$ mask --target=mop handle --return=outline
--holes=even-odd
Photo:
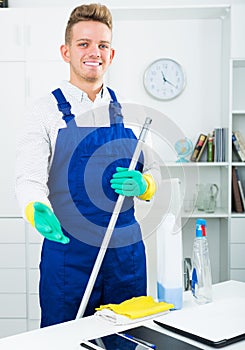
[[[109,243],[110,239],[115,227],[125,196],[119,195],[117,200],[113,211],[103,240],[98,254],[91,274],[83,296],[79,309],[76,316],[76,320],[82,317],[84,313],[97,277],[100,268]],[[144,142],[150,126],[152,119],[147,117],[143,126],[132,158],[128,170],[134,170],[138,161],[142,148]]]

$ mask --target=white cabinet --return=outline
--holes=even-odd
[[[38,295],[39,272],[38,268],[39,264],[42,238],[20,219],[21,214],[14,192],[15,161],[17,149],[16,144],[18,133],[28,104],[34,100],[56,88],[61,80],[68,79],[69,65],[62,61],[59,48],[64,41],[64,29],[70,11],[64,9],[46,10],[47,9],[27,10],[2,9],[0,13],[0,41],[1,45],[0,60],[0,88],[1,96],[0,111],[1,123],[0,132],[1,162],[0,185],[0,280],[4,283],[0,284],[0,337],[39,327],[40,321],[40,311]],[[1,327],[5,320],[8,326]]]
[[[39,8],[38,11],[31,8],[25,9],[12,9],[3,8],[0,13],[0,37],[1,45],[0,60],[11,61],[15,61],[34,60],[38,61],[47,60],[62,60],[59,49],[65,40],[65,28],[70,12],[70,10],[63,8],[51,9]]]
[[[231,59],[230,66],[231,83],[230,90],[230,112],[231,128],[233,132],[239,131],[241,135],[245,138],[245,55],[244,58]],[[230,262],[230,278],[237,280],[245,281],[245,237],[244,233],[245,215],[245,208],[243,205],[243,212],[237,214],[233,204],[231,214],[231,219],[230,242],[229,248]],[[240,160],[233,147],[232,155],[231,172],[233,167],[236,168],[242,187],[245,193],[245,163]],[[233,193],[231,188],[231,202]],[[245,12],[240,11],[245,17]]]

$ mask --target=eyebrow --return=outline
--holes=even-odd
[[[81,39],[77,39],[76,42],[85,41],[91,42],[92,40],[88,38],[79,38]],[[104,43],[111,44],[111,42],[106,40],[101,40],[100,43]]]

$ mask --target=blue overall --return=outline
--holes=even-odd
[[[49,198],[54,211],[60,222],[64,234],[70,238],[70,243],[65,245],[45,239],[43,243],[40,266],[40,285],[41,327],[64,322],[75,318],[98,253],[118,196],[110,186],[110,180],[117,166],[128,167],[137,142],[136,138],[131,129],[124,127],[120,106],[113,91],[108,88],[111,96],[111,101],[109,106],[110,126],[94,127],[77,127],[75,117],[71,112],[71,107],[60,89],[52,91],[67,127],[58,131],[53,160],[48,180]],[[140,227],[135,218],[134,213],[133,197],[125,197],[124,203],[113,233],[85,312],[84,317],[93,314],[98,306],[109,303],[118,303],[135,296],[146,295],[146,271],[145,248],[142,240]],[[142,153],[136,168],[141,171],[143,167],[143,156]]]

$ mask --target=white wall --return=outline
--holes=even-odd
[[[221,21],[216,19],[208,20],[175,20],[157,21],[151,20],[143,21],[139,20],[119,21],[115,22],[113,45],[116,51],[114,61],[110,69],[109,77],[110,85],[118,90],[121,96],[128,97],[132,100],[152,107],[162,112],[178,125],[186,136],[194,140],[202,132],[209,132],[213,130],[214,124],[218,126],[220,122],[221,90],[221,46],[222,42]],[[183,67],[186,74],[187,83],[184,92],[174,101],[164,102],[154,99],[147,94],[143,86],[143,77],[146,67],[153,61],[162,57],[168,57],[177,60]]]

